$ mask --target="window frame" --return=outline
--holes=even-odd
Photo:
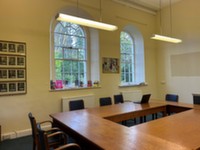
[[[122,75],[123,73],[125,77],[127,73],[128,75],[129,81],[124,83],[127,84],[134,84],[135,82],[135,77],[136,73],[135,70],[136,66],[135,63],[136,65],[135,60],[135,48],[134,39],[128,32],[122,31],[120,34],[120,61],[121,59],[120,64],[121,68],[120,66],[121,73],[120,76],[120,80],[122,83]],[[121,34],[124,33],[128,35],[126,36],[130,39],[127,40],[131,41],[131,44],[129,45],[131,48],[131,50],[129,52],[131,51],[131,53],[129,53],[129,55],[125,54],[127,52],[122,52],[122,48],[121,44],[125,44],[127,43],[122,43],[121,40]],[[129,60],[132,62],[125,61],[127,60],[123,61],[122,60],[123,56],[125,60],[126,59],[128,55],[129,56],[131,55],[132,58]],[[127,71],[122,71],[122,65],[125,66],[129,66],[128,68],[130,69],[126,72]]]
[[[81,32],[83,32],[83,36],[80,36],[80,38],[84,38],[84,47],[81,49],[84,49],[85,53],[85,58],[84,60],[82,59],[64,58],[65,53],[64,55],[64,49],[67,48],[67,46],[59,45],[55,45],[55,39],[54,41],[55,36],[55,32],[57,34],[61,34],[63,33],[59,33],[55,31],[57,26],[57,25],[61,23],[60,20],[58,23],[58,20],[55,24],[54,28],[53,29],[53,46],[52,44],[53,49],[51,53],[52,53],[52,65],[51,63],[52,69],[52,75],[51,79],[54,81],[56,81],[56,61],[58,60],[65,61],[69,61],[74,62],[72,61],[79,63],[82,61],[86,62],[85,63],[85,65],[86,69],[84,73],[86,77],[85,76],[84,83],[85,85],[88,79],[89,70],[88,67],[88,56],[87,39],[87,33],[83,27],[79,25],[77,25],[80,30],[81,28]],[[55,54],[55,47],[60,47],[62,52],[62,58],[54,58],[56,57]],[[72,34],[68,35],[71,37],[75,37],[76,36],[77,38],[77,34]],[[67,88],[75,88],[75,86],[71,86],[69,87],[64,87]],[[60,80],[62,80],[64,83],[63,76],[64,75],[60,75],[62,76]],[[77,48],[68,47],[70,49],[74,50]],[[69,26],[70,29],[73,26]],[[73,84],[75,84],[75,81],[73,81]],[[64,33],[66,36],[68,33],[67,34]],[[79,86],[81,85],[78,86],[80,87],[83,85]],[[77,79],[80,80],[80,79],[81,78]],[[80,71],[79,72],[80,74]]]
[[[120,69],[120,87],[133,86],[147,85],[147,83],[145,81],[145,63],[144,56],[145,58],[144,49],[144,44],[143,37],[140,31],[135,27],[131,25],[126,25],[120,33],[121,36],[121,32],[125,32],[129,34],[133,41],[133,45],[135,48],[134,47],[135,55],[135,60],[134,58],[135,64],[135,68],[134,66],[135,72],[134,71],[135,77],[135,81],[133,82],[124,82],[126,83],[121,82],[121,66]],[[121,46],[120,48],[120,59],[121,57]],[[120,40],[120,45],[121,43],[121,38]],[[121,60],[120,62],[120,67],[121,65]]]

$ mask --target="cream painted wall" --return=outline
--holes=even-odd
[[[113,3],[111,0],[102,0],[102,18],[104,22],[106,22],[118,25],[119,30],[114,32],[99,31],[100,33],[100,59],[103,57],[119,57],[119,39],[120,31],[125,25],[130,24],[135,26],[140,30],[144,37],[145,50],[146,82],[148,82],[148,86],[140,87],[118,88],[120,77],[120,74],[100,74],[102,88],[94,89],[89,89],[69,91],[49,92],[50,72],[50,42],[49,38],[50,23],[52,19],[60,9],[70,6],[76,6],[76,0],[27,0],[0,0],[0,40],[17,41],[27,42],[27,95],[1,96],[0,99],[0,124],[2,127],[3,134],[10,132],[30,129],[30,124],[27,115],[31,111],[38,121],[49,119],[49,114],[61,111],[61,97],[66,96],[84,95],[86,93],[95,95],[97,106],[98,104],[98,98],[104,96],[112,96],[122,91],[129,90],[140,89],[145,93],[152,93],[152,97],[157,97],[156,64],[155,43],[149,39],[150,35],[155,31],[155,16]],[[79,0],[79,7],[90,14],[94,19],[99,20],[99,0]]]
[[[200,9],[199,10],[200,1],[196,0],[183,0],[172,7],[172,31],[174,36],[182,39],[184,43],[178,44],[166,44],[162,42],[159,43],[157,48],[158,66],[158,88],[159,98],[164,98],[165,93],[175,93],[179,94],[181,102],[193,103],[192,93],[200,93],[200,76],[189,76],[185,75],[181,76],[172,76],[171,67],[171,61],[170,57],[173,55],[177,55],[190,53],[195,52],[200,52],[200,31],[199,29],[200,25],[200,21],[199,17]],[[166,17],[162,18],[165,27],[162,31],[169,31],[169,23],[167,23],[169,20],[169,16],[167,18],[167,13],[169,14],[169,10],[165,10],[162,14]],[[183,67],[185,66],[181,66],[177,70]],[[193,68],[193,65],[189,66]],[[189,61],[188,59],[184,61]],[[184,69],[189,69],[185,67]],[[198,63],[200,62],[195,62]]]

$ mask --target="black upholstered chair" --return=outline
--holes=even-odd
[[[173,102],[178,102],[179,100],[179,96],[176,94],[166,94],[165,99],[166,101]],[[167,112],[168,115],[175,114],[172,112]]]
[[[193,104],[200,104],[200,95],[198,94],[193,94]]]
[[[70,111],[75,110],[84,109],[85,108],[84,103],[85,102],[81,99],[82,100],[73,100],[69,101],[69,109]]]
[[[112,105],[112,101],[111,97],[103,97],[99,99],[100,106]]]
[[[118,95],[114,95],[114,103],[116,104],[120,103],[124,103],[123,95],[121,94],[116,94]]]
[[[167,101],[174,102],[178,102],[179,100],[179,96],[176,94],[166,94],[165,97],[166,102]],[[158,118],[158,114],[157,113],[152,115],[152,119],[156,118],[157,119]],[[172,113],[168,112],[166,113],[169,115]]]
[[[165,99],[167,101],[178,102],[179,98],[179,96],[175,94],[166,94]]]

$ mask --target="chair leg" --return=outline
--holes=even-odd
[[[152,120],[156,119],[155,118],[154,114],[152,114]]]
[[[152,120],[159,118],[158,117],[157,113],[153,114],[152,115]]]
[[[146,116],[142,117],[144,118],[144,122],[146,122]]]
[[[136,122],[136,118],[134,118],[134,124],[138,123]]]
[[[143,123],[143,117],[140,117],[140,123]]]

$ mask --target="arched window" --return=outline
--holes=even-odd
[[[137,85],[141,84],[145,82],[145,74],[144,69],[145,71],[144,64],[144,51],[143,38],[141,34],[135,27],[131,26],[126,26],[123,30],[120,35],[120,58],[121,80],[121,84],[122,86],[131,85]]]
[[[134,40],[129,33],[122,31],[120,35],[120,45],[121,61],[121,82],[126,83],[133,83],[135,80],[135,49]]]
[[[87,83],[87,52],[86,39],[86,35],[82,27],[76,24],[61,21],[56,24],[54,31],[54,68],[55,80],[61,80],[65,86],[73,87],[76,86],[80,86]]]
[[[70,89],[75,89],[80,88],[84,89],[93,85],[87,83],[93,83],[96,81],[100,82],[100,76],[99,41],[99,31],[95,29],[67,22],[57,21],[53,15],[50,27],[50,71],[51,89],[53,90],[56,88],[65,90]],[[76,10],[77,8],[70,7],[66,7],[59,11],[63,13],[68,13],[77,12]],[[80,14],[78,15],[90,18],[90,15],[86,12],[82,10],[79,10]]]

